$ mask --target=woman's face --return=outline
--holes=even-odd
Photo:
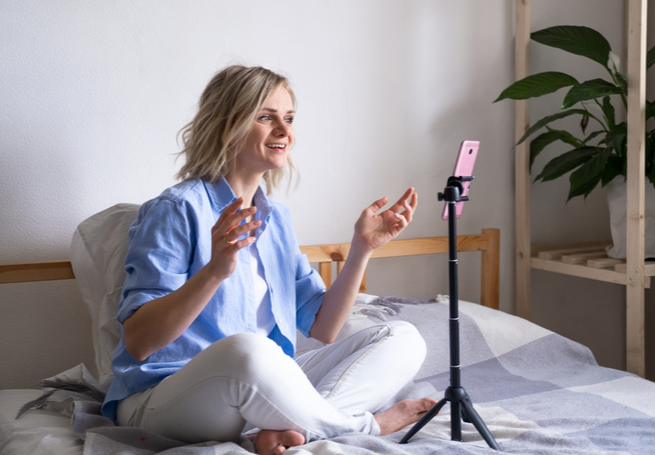
[[[294,140],[293,121],[295,113],[292,99],[289,93],[284,87],[280,87],[267,99],[252,125],[243,148],[237,157],[237,166],[238,172],[252,175],[261,174],[269,170],[280,169],[286,166],[289,150]]]

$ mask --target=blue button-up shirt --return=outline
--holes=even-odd
[[[200,180],[186,181],[166,190],[158,197],[143,204],[129,232],[130,244],[126,260],[127,276],[119,306],[118,319],[121,324],[143,304],[173,292],[208,263],[211,257],[211,229],[223,211],[236,197],[224,178],[213,185]],[[238,252],[236,270],[221,285],[197,318],[179,338],[139,363],[126,351],[123,336],[114,353],[112,368],[115,375],[102,408],[104,416],[115,419],[117,403],[130,395],[156,385],[166,377],[176,372],[198,353],[213,343],[229,335],[257,331],[256,305],[253,293],[253,276],[249,266],[250,254],[247,247]],[[294,355],[297,328],[307,337],[323,298],[325,287],[320,277],[300,252],[292,227],[291,216],[286,207],[267,198],[260,187],[255,194],[256,218],[263,222],[255,232],[257,248],[262,263],[276,325],[269,336],[290,356]]]

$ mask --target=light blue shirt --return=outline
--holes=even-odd
[[[121,324],[143,304],[173,292],[210,261],[211,253],[211,230],[224,208],[237,198],[224,178],[213,185],[200,180],[186,181],[166,190],[158,197],[143,204],[129,232],[130,244],[125,265],[127,276],[119,306],[118,319]],[[251,254],[247,247],[238,252],[236,270],[221,285],[201,313],[179,338],[139,363],[126,351],[123,336],[114,353],[112,368],[115,375],[102,408],[103,415],[115,420],[117,403],[128,396],[156,385],[166,377],[176,372],[197,354],[218,340],[233,334],[257,331],[256,304],[253,293],[253,277],[249,263]],[[263,222],[255,232],[257,248],[263,268],[276,325],[269,336],[290,356],[294,355],[297,328],[307,337],[322,302],[325,289],[323,281],[301,253],[293,231],[290,213],[286,207],[267,198],[260,187],[255,194],[256,218]]]

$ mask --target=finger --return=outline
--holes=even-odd
[[[242,240],[234,241],[229,244],[225,250],[225,253],[229,255],[234,255],[240,250],[254,243],[256,239],[254,236],[250,236]]]
[[[407,219],[408,223],[412,221],[413,215],[415,210],[417,206],[417,200],[418,198],[417,193],[414,193],[409,200],[409,202],[403,200],[403,207],[404,211],[399,213]]]
[[[374,213],[381,209],[388,201],[388,196],[387,198],[386,196],[382,198],[377,200],[370,205],[366,210],[372,210],[373,212]]]
[[[399,222],[394,228],[401,230],[405,228],[409,223],[410,221],[405,214],[405,212],[401,213],[395,213],[393,214],[396,219]]]
[[[392,206],[389,209],[395,212],[399,212],[400,210],[403,206],[403,202],[407,201],[410,197],[412,194],[414,190],[415,189],[411,187],[407,190],[406,190],[399,200]]]
[[[231,231],[235,228],[241,225],[242,221],[256,213],[256,207],[252,206],[238,211],[227,216],[221,224],[216,226],[218,232],[224,235]]]
[[[224,208],[221,214],[215,224],[213,228],[218,228],[226,219],[226,218],[235,213],[236,213],[243,203],[243,197],[239,197]]]
[[[249,233],[262,225],[262,222],[259,220],[255,220],[245,224],[239,225],[235,227],[226,233],[223,237],[226,242],[232,243],[244,234]]]

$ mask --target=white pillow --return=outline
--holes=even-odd
[[[124,265],[129,244],[128,229],[136,218],[140,206],[133,204],[119,204],[94,215],[81,223],[74,233],[71,246],[71,261],[81,295],[92,317],[92,332],[96,364],[100,378],[112,374],[111,363],[114,350],[121,337],[120,325],[116,318],[120,296],[126,276]]]

